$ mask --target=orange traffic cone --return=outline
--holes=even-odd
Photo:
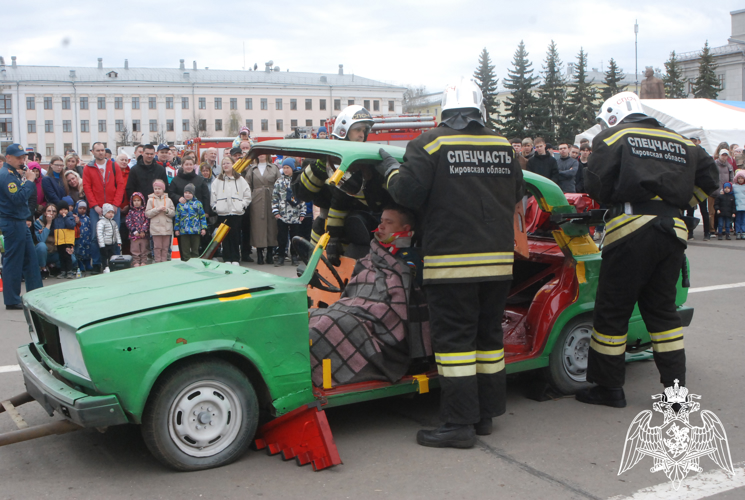
[[[171,258],[172,262],[174,260],[180,260],[180,252],[178,244],[178,239],[174,236],[172,239],[171,251],[172,251]]]

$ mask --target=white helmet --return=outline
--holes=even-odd
[[[472,108],[478,110],[485,121],[487,119],[481,90],[476,83],[472,80],[461,77],[458,83],[447,86],[443,93],[441,102],[442,114],[448,110]]]
[[[620,92],[604,102],[596,119],[603,129],[612,127],[621,123],[623,119],[633,114],[637,114],[646,115],[641,104],[639,97],[634,92]]]
[[[365,131],[365,142],[374,122],[371,115],[367,109],[359,105],[351,105],[342,110],[335,121],[332,135],[338,139],[346,140],[349,131],[352,126],[358,123],[363,123],[367,125]]]

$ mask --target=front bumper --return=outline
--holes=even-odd
[[[70,387],[53,376],[43,363],[34,356],[29,345],[25,345],[17,348],[17,359],[22,371],[27,392],[45,409],[50,416],[56,411],[69,420],[83,427],[105,427],[124,424],[129,422],[118,400],[115,395],[91,396]]]

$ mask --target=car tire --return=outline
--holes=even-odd
[[[143,414],[142,429],[143,438],[149,450],[161,463],[178,471],[195,471],[218,467],[231,463],[241,457],[249,447],[257,429],[259,417],[259,407],[256,393],[247,376],[232,364],[218,359],[206,361],[202,359],[181,366],[167,373],[154,386]]]
[[[546,370],[546,374],[552,386],[563,394],[568,395],[574,394],[579,390],[592,386],[586,380],[587,362],[593,325],[591,316],[582,316],[573,319],[566,324],[558,338],[549,357],[549,365]]]

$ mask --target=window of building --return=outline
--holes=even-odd
[[[388,103],[388,111],[390,112],[394,112],[395,110],[395,104],[393,100],[389,100]]]
[[[266,119],[262,119],[261,122],[261,131],[268,131],[268,120]]]
[[[47,157],[55,155],[54,154],[54,144],[52,143],[46,143],[45,146],[45,154]]]
[[[305,110],[312,110],[312,99],[305,99]]]
[[[266,98],[262,98],[260,102],[260,109],[263,110],[268,110],[268,101]]]
[[[63,132],[68,133],[72,132],[71,120],[63,120]]]
[[[199,119],[199,121],[198,125],[199,131],[206,131],[206,119]]]
[[[123,132],[124,130],[124,120],[115,120],[115,131],[118,132]]]
[[[182,109],[189,109],[189,98],[187,97],[182,97],[181,101],[182,107]]]
[[[351,106],[355,104],[355,100],[353,99],[349,99],[348,102],[348,106]]]
[[[246,98],[245,101],[245,109],[248,110],[252,110],[253,108],[252,102],[252,98]]]
[[[297,110],[297,99],[290,99],[290,110]]]
[[[157,132],[157,120],[149,120],[149,131],[152,132]]]
[[[114,100],[115,105],[115,109],[120,110],[118,109],[123,109],[123,97],[115,97]]]
[[[283,109],[283,105],[282,100],[281,98],[276,98],[275,101],[275,109],[277,110],[281,110]]]
[[[26,109],[29,110],[35,110],[35,99],[33,96],[29,97],[27,95],[26,100]]]
[[[222,131],[223,124],[223,120],[221,119],[216,119],[215,122],[215,131]]]
[[[104,120],[98,120],[98,131],[101,132],[106,132],[106,121]]]
[[[81,120],[80,127],[80,131],[83,132],[89,132],[89,120]]]
[[[246,122],[246,127],[250,129],[249,130],[253,131],[254,130],[253,125],[253,120],[251,119],[247,119]]]
[[[133,120],[132,123],[132,131],[135,132],[142,132],[140,120]]]
[[[190,124],[188,119],[183,119],[182,122],[182,131],[187,132],[189,132],[190,128]]]
[[[716,75],[718,79],[719,83],[719,88],[720,90],[724,90],[725,88],[725,75],[723,74],[719,74],[721,75]]]
[[[320,99],[319,102],[319,109],[322,110],[326,110],[326,99]]]
[[[12,118],[0,118],[0,132],[5,133],[12,133]]]
[[[373,101],[373,111],[380,111],[380,101]]]
[[[63,151],[68,151],[72,149],[72,143],[63,143]]]
[[[156,97],[154,97],[150,96],[149,98],[148,96],[148,108],[151,109],[155,109],[157,108]]]
[[[80,100],[80,109],[88,109],[88,98],[86,97],[81,97]],[[133,106],[132,106],[133,108],[135,107]]]
[[[221,110],[222,108],[222,98],[220,98],[216,97],[215,99],[214,97],[214,109],[217,110]]]
[[[237,98],[230,98],[230,110],[237,110]]]
[[[104,97],[97,97],[97,109],[102,109],[100,110],[106,109],[106,98]]]
[[[36,151],[36,144],[34,143],[31,143],[27,144],[27,146],[30,150],[35,151]],[[3,147],[3,154],[5,151],[5,147]],[[9,145],[12,143],[8,142],[8,146]]]
[[[306,126],[308,127],[312,127],[312,119],[306,119]]]
[[[12,109],[12,100],[10,94],[0,94],[0,113],[7,114],[11,113]]]
[[[62,108],[63,110],[67,110],[71,109],[71,98],[69,97],[62,97]]]
[[[82,154],[87,154],[92,151],[91,150],[90,147],[90,143],[81,143],[81,148]]]
[[[140,98],[138,97],[132,97],[132,109],[140,109]]]
[[[206,98],[202,97],[200,97],[199,100],[199,109],[206,109]]]
[[[166,97],[166,109],[174,109],[174,101],[173,97]]]
[[[43,99],[43,106],[45,110],[49,110],[53,109],[52,106],[52,97],[48,96],[45,96]]]
[[[334,110],[335,110],[339,111],[341,108],[341,100],[339,99],[335,99],[334,102]]]
[[[283,131],[283,120],[281,119],[277,119],[276,122],[276,129],[279,133],[279,131]]]
[[[173,132],[174,130],[174,120],[172,119],[167,119],[166,127],[166,131],[169,132]]]
[[[30,133],[36,133],[36,121],[34,120],[28,120],[27,123],[27,132]]]
[[[51,133],[52,131],[53,133],[53,120],[45,120],[45,132]]]
[[[364,100],[363,103],[363,107],[368,110],[370,109],[370,100]]]
[[[291,119],[291,130],[293,131],[297,129],[298,123],[297,119]]]
[[[326,124],[326,119],[321,119],[320,122],[320,126],[325,126]]]

